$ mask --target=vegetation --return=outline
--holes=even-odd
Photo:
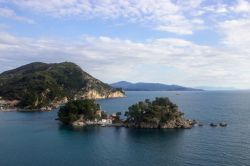
[[[116,124],[117,123],[122,123],[121,117],[119,117],[123,114],[121,112],[117,112],[113,118],[113,119],[112,123]]]
[[[107,116],[106,112],[102,111],[101,114],[100,120],[101,119],[107,119],[108,118],[108,114]]]
[[[112,88],[108,85],[94,78],[90,75],[82,70],[80,67],[73,63],[67,62],[50,64],[35,62],[18,68],[13,70],[7,71],[0,74],[0,95],[3,99],[12,100],[19,100],[20,102],[18,106],[22,108],[37,109],[46,106],[48,106],[51,102],[60,100],[64,97],[71,99],[75,97],[76,95],[80,96],[90,90],[94,90],[101,94],[108,94],[111,92],[117,91],[117,89]]]
[[[66,124],[70,124],[73,122],[82,118],[84,120],[93,120],[96,118],[98,118],[98,116],[96,113],[96,111],[100,109],[100,106],[93,100],[86,99],[84,100],[74,100],[70,101],[64,106],[63,106],[59,109],[58,116],[60,120],[61,121]]]
[[[143,122],[153,124],[166,123],[171,120],[176,119],[182,116],[184,114],[180,112],[179,112],[176,104],[174,104],[167,98],[159,97],[161,98],[156,97],[154,101],[149,101],[151,100],[147,99],[143,102],[141,101],[129,107],[129,111],[124,113],[127,118],[127,123],[139,124]]]
[[[179,112],[177,105],[173,103],[167,98],[162,97],[158,97],[154,99],[156,100],[151,101],[147,98],[143,103],[142,101],[132,105],[128,109],[129,111],[124,113],[127,118],[124,123],[121,119],[121,112],[118,112],[114,115],[113,113],[110,117],[113,124],[120,124],[124,125],[128,127],[137,128],[191,128],[192,124],[188,120],[182,119],[183,113]],[[94,100],[74,100],[69,102],[64,106],[61,107],[58,113],[58,117],[63,123],[68,124],[79,125],[79,123],[84,123],[88,120],[92,121],[96,119],[96,120],[107,119],[108,115],[104,112],[100,110],[100,105],[96,104]],[[92,122],[89,123],[92,124]]]

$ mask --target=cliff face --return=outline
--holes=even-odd
[[[121,97],[125,97],[125,93],[120,89],[113,88],[88,74],[75,64],[69,62],[49,64],[37,62],[26,65],[20,67],[13,70],[7,71],[0,74],[0,96],[2,101],[13,101],[11,100],[19,101],[16,105],[16,107],[30,109],[38,109],[42,108],[45,109],[48,107],[55,106],[61,103],[65,103],[65,97],[68,100],[73,99],[92,98],[90,99],[106,98]]]
[[[121,91],[108,91],[104,93],[101,93],[95,90],[90,90],[86,92],[81,95],[80,93],[77,98],[81,98],[94,99],[98,99],[113,98],[118,98],[125,97],[125,94]]]

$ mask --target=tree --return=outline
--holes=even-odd
[[[116,115],[116,116],[120,116],[119,117],[123,114],[121,112],[117,112]]]
[[[120,116],[123,114],[121,112],[117,112],[115,117],[114,118],[113,123],[120,123],[121,121]]]
[[[183,113],[179,112],[178,109],[177,105],[173,103],[168,99],[170,98],[162,97],[157,97],[156,99],[151,102],[148,98],[143,102],[141,101],[137,103],[132,105],[129,107],[127,112],[125,112],[125,116],[127,117],[127,122],[135,123],[136,124],[140,124],[141,122],[152,123],[156,123],[158,124],[159,122],[164,123],[175,118],[177,118],[183,115]]]
[[[66,124],[69,124],[77,120],[81,117],[83,117],[85,121],[86,120],[92,120],[96,118],[97,118],[96,111],[99,110],[99,107],[94,100],[84,99],[86,100],[74,100],[70,101],[64,106],[60,107],[58,114],[59,120]]]
[[[107,119],[108,115],[103,111],[101,113],[101,119]]]

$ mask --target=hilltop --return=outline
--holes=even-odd
[[[125,95],[122,89],[114,88],[104,83],[90,75],[84,71],[77,65],[71,62],[55,63],[50,64],[38,62],[34,62],[17,68],[12,70],[6,71],[0,74],[0,90],[1,102],[0,104],[15,107],[29,109],[52,109],[50,108],[66,102],[70,99],[77,99],[90,98],[92,99],[103,98],[124,97]]]

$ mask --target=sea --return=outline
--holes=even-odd
[[[250,166],[250,91],[196,91],[192,92],[134,91],[128,91],[126,98],[98,100],[97,102],[101,105],[102,109],[109,113],[120,112],[125,112],[130,105],[139,101],[146,99],[153,99],[156,97],[167,97],[179,106],[180,111],[184,112],[187,119],[194,119],[204,123],[202,127],[196,126],[191,129],[135,129],[108,127],[89,127],[80,129],[76,129],[66,126],[55,120],[58,109],[50,112],[0,112],[0,166],[169,166]],[[226,127],[210,127],[209,123],[219,123],[224,121],[229,125]]]

